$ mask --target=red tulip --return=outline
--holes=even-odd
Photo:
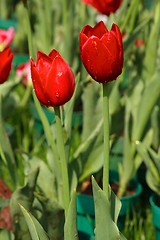
[[[91,26],[87,25],[83,28],[80,34],[80,48],[81,58],[84,65],[86,69],[93,79],[101,83],[105,83],[114,80],[121,74],[123,65],[123,52],[122,37],[119,29],[117,25],[113,24],[111,29],[109,32],[103,22],[101,20],[93,29]]]
[[[116,11],[120,6],[122,2],[122,0],[81,0],[85,3],[92,6],[93,7],[99,11],[99,12],[108,16],[111,14],[109,13],[113,13],[116,12]]]
[[[9,75],[11,68],[12,61],[13,57],[13,53],[12,53],[10,48],[9,47],[7,48],[1,52],[0,53],[0,84],[4,83],[7,79]]]
[[[60,106],[64,104],[70,100],[74,92],[75,86],[74,74],[68,64],[54,48],[48,55],[47,55],[41,52],[37,52],[37,60],[35,64],[32,58],[30,61],[31,63],[31,73],[33,84],[35,91],[37,97],[41,103],[48,107],[51,106]]]
[[[8,48],[11,43],[14,37],[15,32],[14,28],[10,27],[8,30],[0,29],[0,51],[4,50],[7,46]]]
[[[22,82],[24,86],[31,85],[32,85],[31,74],[30,66],[30,62],[26,62],[21,64],[17,67],[16,72],[17,76],[21,77],[22,78]]]

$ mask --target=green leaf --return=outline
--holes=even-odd
[[[160,85],[159,76],[159,72],[157,71],[150,80],[148,84],[146,84],[145,88],[140,101],[139,104],[138,112],[137,113],[137,118],[135,122],[134,120],[134,127],[132,137],[136,140],[141,140],[141,138],[147,123],[150,115],[152,111],[154,106],[155,106],[157,101],[160,96],[160,91],[159,93]],[[149,102],[148,100],[149,98]]]
[[[21,79],[22,78],[17,77],[14,81],[14,77],[12,80],[13,81],[8,81],[4,83],[6,84],[1,84],[0,87],[0,95],[4,96],[2,97],[7,97],[8,94],[20,83]]]
[[[15,239],[13,233],[10,231],[8,231],[5,229],[1,230],[0,231],[0,239],[7,240],[14,240]]]
[[[91,134],[97,123],[98,122],[99,122],[102,117],[102,100],[100,94],[100,85],[98,85],[95,81],[91,81],[89,82],[88,82],[84,89],[82,97],[83,109],[83,126],[82,137],[82,141],[85,141]],[[92,118],[92,122],[91,120]]]
[[[76,219],[77,220],[76,203],[76,193],[74,190],[72,197],[69,207],[69,208],[68,212],[67,217],[64,228],[64,239],[67,240],[78,240],[77,223]]]
[[[158,1],[157,0],[156,8],[154,14],[154,24],[152,24],[151,30],[148,41],[146,49],[146,53],[144,61],[144,69],[143,76],[144,80],[149,81],[150,81],[150,77],[154,74],[156,66],[157,54],[157,50],[160,37],[160,25],[159,27],[160,19],[160,2]]]
[[[28,226],[29,230],[32,240],[49,240],[48,236],[47,235],[42,227],[35,217],[30,213],[21,205],[20,206],[25,219]]]
[[[95,217],[96,225],[95,232],[96,240],[119,240],[120,238],[120,233],[115,223],[112,219],[111,214],[111,208],[109,200],[107,199],[105,194],[95,181],[93,177],[92,178],[93,194],[94,198],[95,210]]]
[[[16,184],[17,180],[15,168],[16,168],[16,163],[13,150],[11,145],[10,142],[9,138],[6,131],[4,123],[2,117],[2,100],[0,95],[0,155],[2,158],[4,164],[5,164],[7,171],[8,169],[8,174],[10,175],[11,181],[10,181],[12,184],[12,189]]]
[[[117,222],[120,211],[122,205],[120,200],[114,193],[110,187],[109,185],[110,196],[111,212],[111,216],[113,221],[117,224]]]
[[[18,187],[12,195],[10,204],[13,220],[15,222],[15,226],[17,237],[17,239],[24,239],[28,239],[28,238],[29,232],[28,234],[26,223],[23,216],[18,204],[20,204],[24,206],[27,210],[31,211],[33,206],[34,197],[34,193],[37,181],[37,178],[39,173],[39,169],[35,169],[29,173],[28,174],[26,177],[24,186],[20,187]]]
[[[76,83],[76,87],[74,93],[74,94],[69,102],[64,105],[65,114],[64,125],[67,132],[69,139],[71,136],[72,120],[73,112],[74,104],[77,96],[78,86],[79,86],[80,74],[77,74],[75,81]]]
[[[46,116],[42,109],[42,108],[34,92],[33,95],[33,96],[35,104],[37,110],[43,125],[44,130],[48,145],[49,146],[51,147],[53,154],[53,165],[54,165],[56,169],[55,172],[55,176],[56,174],[58,179],[59,178],[60,168],[59,159],[54,137],[53,137],[51,129]]]
[[[151,175],[152,175],[155,182],[159,183],[160,179],[160,176],[157,168],[155,164],[154,159],[153,160],[149,154],[150,153],[148,152],[152,150],[149,148],[147,150],[146,146],[144,144],[138,141],[137,144],[137,149],[138,151],[141,155],[147,167],[147,171],[149,171]],[[159,158],[159,162],[160,164],[160,160]],[[153,155],[152,156],[153,158]],[[148,150],[149,149],[149,151]]]

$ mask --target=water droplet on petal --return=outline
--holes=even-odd
[[[64,73],[60,72],[59,71],[58,76],[62,76],[62,74]]]
[[[56,92],[55,96],[56,94],[56,98],[60,98],[60,96],[58,92]]]

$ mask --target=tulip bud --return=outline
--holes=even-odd
[[[93,28],[87,24],[80,33],[80,48],[81,58],[84,65],[86,69],[93,79],[101,83],[106,83],[110,81],[114,80],[121,74],[123,65],[123,52],[122,37],[119,29],[117,25],[113,24],[111,29],[109,32],[108,30],[102,21]]]
[[[74,92],[75,86],[74,74],[68,64],[54,48],[50,53],[51,54],[47,55],[41,52],[38,52],[36,62],[34,63],[33,59],[30,60],[31,66],[31,75],[34,88],[37,97],[41,103],[48,107],[51,106],[60,106],[64,104],[70,100]]]

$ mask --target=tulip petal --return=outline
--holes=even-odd
[[[68,64],[64,61],[60,55],[53,60],[51,68],[48,75],[46,86],[46,90],[48,94],[50,101],[50,105],[53,106],[59,106],[64,104],[69,101],[73,94],[75,86],[74,77],[74,76]]]
[[[108,31],[103,21],[100,21],[99,23],[95,25],[96,26],[92,28],[91,26],[87,25],[83,28],[81,32],[85,34],[88,38],[92,36],[97,36],[95,37],[101,38],[104,34],[108,32]]]
[[[113,75],[112,71],[114,62],[115,61],[114,56],[111,55],[111,54],[101,40],[96,37],[92,36],[94,37],[90,37],[86,43],[84,45],[82,49],[81,54],[83,61],[84,65],[89,73],[92,77],[94,79],[99,82],[105,82],[113,80],[112,75]]]
[[[40,76],[38,71],[37,70],[35,65],[32,59],[30,60],[31,68],[31,75],[34,88],[36,95],[40,102],[45,105],[48,106],[48,100],[46,96],[45,91],[43,84],[43,81]]]
[[[115,24],[113,24],[111,30],[111,31],[115,36],[117,40],[119,47],[119,68],[122,69],[123,65],[123,49],[122,36],[120,31],[117,25]]]
[[[83,0],[84,3],[88,4],[97,9],[100,13],[105,14],[106,12],[106,2],[103,0]]]
[[[46,77],[48,74],[48,69],[50,69],[52,63],[52,59],[45,54],[40,52],[39,51],[37,55],[38,57],[38,58],[36,62],[36,67],[43,82],[43,85],[45,85]]]
[[[54,49],[49,53],[49,57],[53,60],[56,56],[60,56],[60,55],[56,49]]]
[[[7,79],[9,75],[11,68],[12,61],[13,57],[13,53],[11,51],[9,47],[7,48],[1,52],[0,53],[0,84],[4,83]]]
[[[84,44],[88,39],[88,38],[82,31],[80,34],[80,50]]]

